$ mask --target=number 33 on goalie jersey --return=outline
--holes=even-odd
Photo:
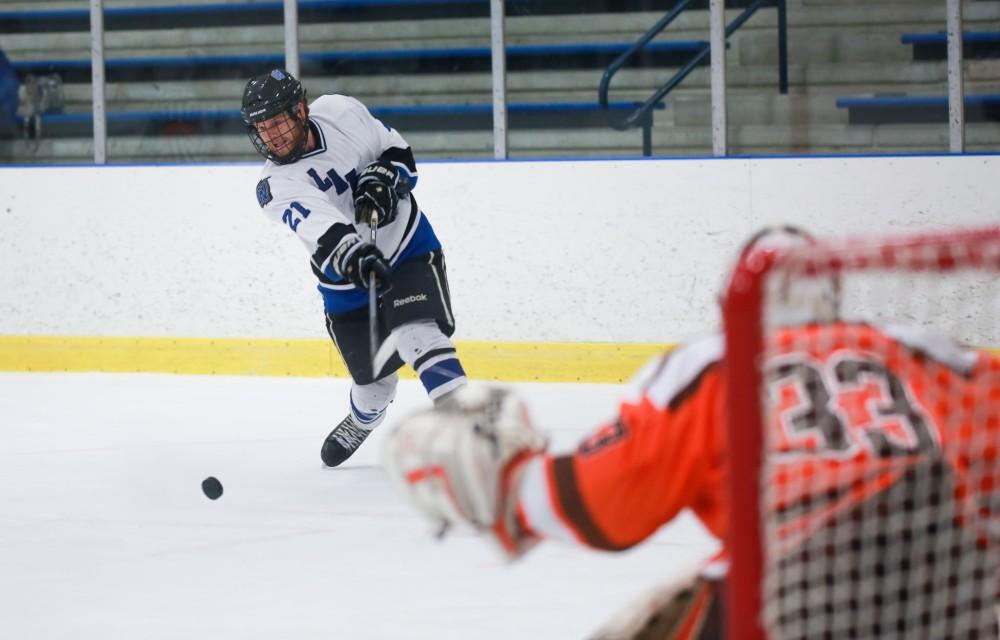
[[[970,456],[992,455],[994,460],[985,478],[980,467],[973,492],[987,482],[995,493],[1000,487],[996,461],[1000,432],[1000,362],[991,354],[963,349],[919,330],[901,326],[874,327],[860,324],[832,324],[782,330],[771,336],[765,383],[771,409],[769,459],[775,464],[768,480],[777,497],[773,509],[795,506],[820,491],[826,499],[820,511],[810,512],[813,524],[855,505],[893,483],[909,467],[926,457],[945,459],[955,476],[955,494],[969,494]],[[717,538],[724,539],[728,527],[724,459],[725,418],[722,337],[717,335],[682,346],[649,364],[636,376],[630,396],[621,404],[618,416],[585,440],[572,455],[536,457],[525,466],[519,510],[528,528],[543,536],[566,539],[603,549],[623,549],[642,541],[684,508],[690,508]]]
[[[328,313],[340,313],[367,305],[367,293],[356,288],[334,270],[330,260],[337,248],[347,237],[360,233],[363,240],[368,242],[370,230],[366,224],[355,224],[354,191],[358,175],[372,162],[380,160],[392,163],[411,189],[417,182],[417,172],[411,149],[401,135],[372,116],[361,102],[344,95],[323,95],[309,105],[309,125],[317,146],[293,163],[280,165],[267,160],[256,189],[258,203],[268,218],[284,226],[301,240],[310,255],[311,266]],[[440,249],[440,244],[432,228],[410,193],[400,195],[395,220],[378,228],[377,245],[392,267],[407,258]]]

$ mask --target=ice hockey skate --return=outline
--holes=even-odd
[[[326,466],[335,467],[343,463],[356,451],[371,432],[372,428],[365,428],[359,425],[353,414],[349,413],[330,433],[325,440],[321,450],[321,458]]]

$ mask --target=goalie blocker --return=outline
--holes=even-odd
[[[501,388],[474,386],[460,389],[429,410],[415,414],[389,435],[383,450],[386,470],[396,485],[442,533],[457,524],[466,524],[491,536],[509,558],[522,555],[536,540],[523,526],[523,517],[517,513],[516,488],[525,462],[545,450],[548,441],[532,427],[525,405],[516,396]]]

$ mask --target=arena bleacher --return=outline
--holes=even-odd
[[[854,124],[893,124],[946,122],[948,118],[948,99],[943,91],[937,95],[880,95],[842,98],[837,100],[837,107],[848,110],[849,123]],[[947,36],[944,31],[937,32],[907,33],[900,36],[900,43],[912,46],[912,60],[917,64],[928,62],[940,64],[947,60]],[[1000,31],[976,32],[964,31],[963,36],[963,58],[967,60],[983,60],[1000,59]],[[1000,94],[980,94],[972,95],[966,94],[964,101],[964,112],[966,121],[972,123],[1000,122]]]
[[[908,33],[901,36],[900,41],[904,44],[912,45],[914,61],[931,60],[945,60],[947,56],[947,36],[944,31],[929,33]],[[967,59],[977,59],[1000,58],[1000,32],[993,31],[983,32],[973,32],[965,31],[963,35],[963,57]]]
[[[730,38],[728,82],[730,152],[743,154],[922,151],[939,142],[940,100],[945,93],[945,66],[936,53],[944,22],[943,2],[920,0],[874,7],[859,1],[788,0],[790,90],[786,96],[777,92],[775,8],[765,8]],[[640,123],[645,131],[616,131],[610,126],[645,100],[692,56],[707,45],[707,0],[698,0],[632,61],[616,80],[605,111],[598,104],[597,87],[606,66],[664,14],[663,2],[587,0],[507,0],[508,100],[510,104],[510,152],[512,156],[608,156],[641,154],[645,137],[657,156],[711,153],[707,59]],[[240,89],[248,76],[284,63],[282,2],[149,0],[141,6],[108,0],[104,11],[109,157],[112,161],[253,160],[237,112]],[[492,151],[489,0],[303,0],[299,2],[301,74],[311,96],[333,92],[355,95],[388,123],[400,129],[424,158],[489,157]],[[9,162],[85,161],[92,156],[89,11],[64,0],[37,2],[0,0],[0,30],[3,47],[20,77],[57,74],[63,83],[64,105],[60,112],[42,115],[38,121],[0,141],[0,156]],[[972,149],[996,147],[1000,138],[994,119],[998,88],[989,53],[1000,25],[1000,2],[980,1],[966,11],[966,49],[972,68],[966,81]],[[738,0],[727,4],[731,13],[751,2]]]

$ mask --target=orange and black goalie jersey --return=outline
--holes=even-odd
[[[953,518],[975,527],[978,541],[998,544],[1000,516],[1000,360],[988,351],[968,349],[909,326],[838,323],[783,329],[769,336],[764,376],[769,410],[767,489],[762,509],[771,514],[769,537],[786,550],[793,549],[816,530],[904,480],[920,479],[948,489],[946,498],[955,500]],[[713,535],[723,541],[727,532],[725,418],[722,336],[714,335],[681,346],[648,364],[637,376],[616,417],[600,427],[569,455],[536,457],[525,465],[517,511],[524,527],[541,537],[559,538],[602,549],[625,549],[643,540],[685,508],[691,509]]]

